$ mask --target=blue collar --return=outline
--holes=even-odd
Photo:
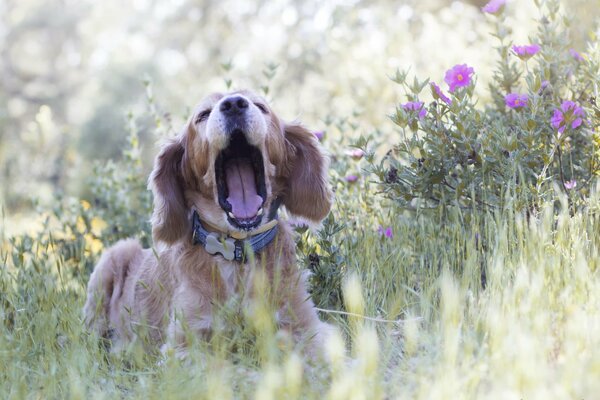
[[[203,225],[197,212],[194,209],[193,216],[193,234],[192,239],[194,245],[199,244],[211,255],[220,254],[227,260],[232,261],[243,262],[251,252],[255,254],[259,252],[267,246],[275,237],[278,231],[278,225],[276,224],[271,228],[267,230],[248,237],[245,239],[236,239],[224,233],[219,233],[208,231]]]

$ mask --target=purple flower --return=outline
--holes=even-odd
[[[313,133],[318,140],[320,141],[324,138],[325,132],[326,131],[315,131]]]
[[[409,102],[402,104],[402,108],[407,111],[418,111],[418,118],[421,119],[425,116],[427,112],[425,108],[424,107],[424,103],[422,102],[417,101],[415,102]]]
[[[353,183],[357,181],[359,176],[351,174],[349,175],[348,175],[344,178],[346,182],[351,183]]]
[[[452,100],[444,94],[440,87],[435,83],[431,81],[430,85],[431,85],[433,97],[436,99],[440,99],[449,105],[452,103]]]
[[[569,190],[574,189],[577,185],[577,181],[575,179],[568,181],[564,182],[564,185],[565,189]]]
[[[457,87],[461,87],[468,86],[471,81],[471,76],[474,72],[473,68],[470,67],[466,64],[462,64],[460,65],[456,65],[447,71],[446,70],[445,81],[449,86],[450,93],[454,91]]]
[[[563,101],[561,105],[560,109],[555,109],[551,120],[551,125],[558,130],[559,135],[563,133],[566,127],[570,124],[571,128],[575,129],[583,123],[583,118],[585,114],[584,110],[576,102],[570,101]]]
[[[348,151],[347,150],[346,154],[355,160],[360,160],[364,155],[365,154],[363,150],[359,149],[353,149]]]
[[[569,53],[575,60],[580,61],[584,61],[584,59],[577,51],[572,48],[570,50],[569,48]]]
[[[528,102],[528,96],[525,94],[514,93],[510,93],[505,96],[505,103],[509,108],[514,109],[525,107],[527,106]]]
[[[538,94],[540,94],[540,95],[548,92],[551,91],[552,87],[549,81],[548,80],[545,80],[541,81],[540,89],[538,90]]]
[[[527,60],[540,51],[541,47],[539,45],[535,44],[530,45],[519,46],[515,45],[512,48],[516,55],[523,60]]]
[[[388,227],[384,228],[381,226],[378,227],[378,232],[380,236],[384,236],[387,238],[392,238],[393,236],[393,234],[392,227]]]
[[[483,8],[482,6],[482,11],[488,13],[492,14],[496,14],[500,12],[504,7],[506,3],[506,0],[490,0]]]

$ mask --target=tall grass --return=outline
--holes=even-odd
[[[596,190],[586,206],[570,216],[566,199],[559,193],[535,215],[518,214],[509,206],[495,213],[478,211],[420,214],[410,213],[361,202],[369,191],[368,182],[339,189],[334,218],[348,223],[337,236],[344,269],[343,296],[345,314],[324,311],[322,316],[338,327],[339,335],[331,340],[322,361],[309,360],[282,335],[256,320],[272,318],[267,307],[259,308],[265,314],[251,317],[229,303],[220,315],[224,327],[210,343],[195,342],[186,361],[145,352],[141,346],[133,346],[121,354],[109,354],[100,339],[84,330],[80,311],[84,301],[89,259],[95,259],[94,253],[84,253],[77,263],[65,263],[65,257],[51,241],[40,240],[51,228],[35,237],[25,236],[3,243],[0,260],[0,398],[239,398],[280,399],[310,398],[349,399],[405,398],[594,399],[600,392],[600,260],[600,196]],[[393,228],[392,239],[377,233],[377,225],[386,220]]]

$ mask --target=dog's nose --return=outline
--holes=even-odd
[[[248,101],[244,98],[240,96],[232,96],[222,101],[219,108],[221,112],[227,116],[231,116],[243,114],[247,110],[249,105]]]

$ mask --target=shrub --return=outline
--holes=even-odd
[[[59,194],[50,209],[37,205],[36,212],[43,218],[41,231],[28,232],[9,239],[9,251],[6,256],[13,266],[22,266],[43,255],[48,262],[56,267],[60,273],[86,280],[103,248],[127,237],[136,237],[146,246],[151,246],[151,230],[149,221],[152,204],[151,194],[146,187],[147,171],[143,169],[141,151],[138,140],[139,127],[134,116],[130,114],[127,142],[121,160],[108,162],[104,165],[96,164],[89,185],[91,197],[86,200],[63,196]],[[155,118],[155,130],[159,129],[158,119]],[[155,109],[151,109],[151,114],[156,117]]]
[[[340,251],[341,241],[338,234],[344,229],[343,225],[336,221],[332,211],[324,221],[321,228],[313,239],[310,231],[304,227],[296,229],[300,235],[297,245],[302,264],[310,271],[309,282],[309,288],[312,299],[317,307],[338,310],[343,308],[342,289],[342,283],[345,267],[345,260]]]
[[[94,168],[94,173],[90,183],[93,203],[92,212],[95,216],[106,222],[107,226],[100,238],[105,245],[109,245],[120,239],[127,237],[137,237],[145,247],[151,246],[151,229],[149,221],[152,210],[152,194],[147,190],[146,177],[147,173],[142,166],[142,159],[138,136],[138,128],[132,115],[129,115],[129,133],[126,147],[119,162],[109,161],[104,165],[96,164]]]
[[[547,195],[555,183],[570,194],[571,204],[589,193],[591,183],[600,172],[599,154],[600,136],[598,119],[600,111],[595,101],[600,81],[600,46],[592,41],[583,56],[570,47],[566,28],[569,21],[561,16],[558,1],[550,0],[536,4],[540,12],[536,34],[529,45],[517,46],[512,41],[505,20],[503,7],[488,9],[494,22],[494,35],[500,43],[496,49],[498,61],[489,89],[492,100],[482,108],[477,106],[479,100],[474,94],[476,71],[464,63],[447,70],[445,78],[450,90],[446,92],[431,80],[408,82],[406,72],[398,71],[392,79],[403,88],[409,101],[396,107],[395,113],[389,117],[400,129],[401,139],[372,170],[376,173],[385,195],[404,208],[415,209],[455,206],[466,208],[494,209],[505,206],[508,201],[515,202],[516,208],[534,210]],[[425,105],[420,95],[428,87],[434,100]]]

